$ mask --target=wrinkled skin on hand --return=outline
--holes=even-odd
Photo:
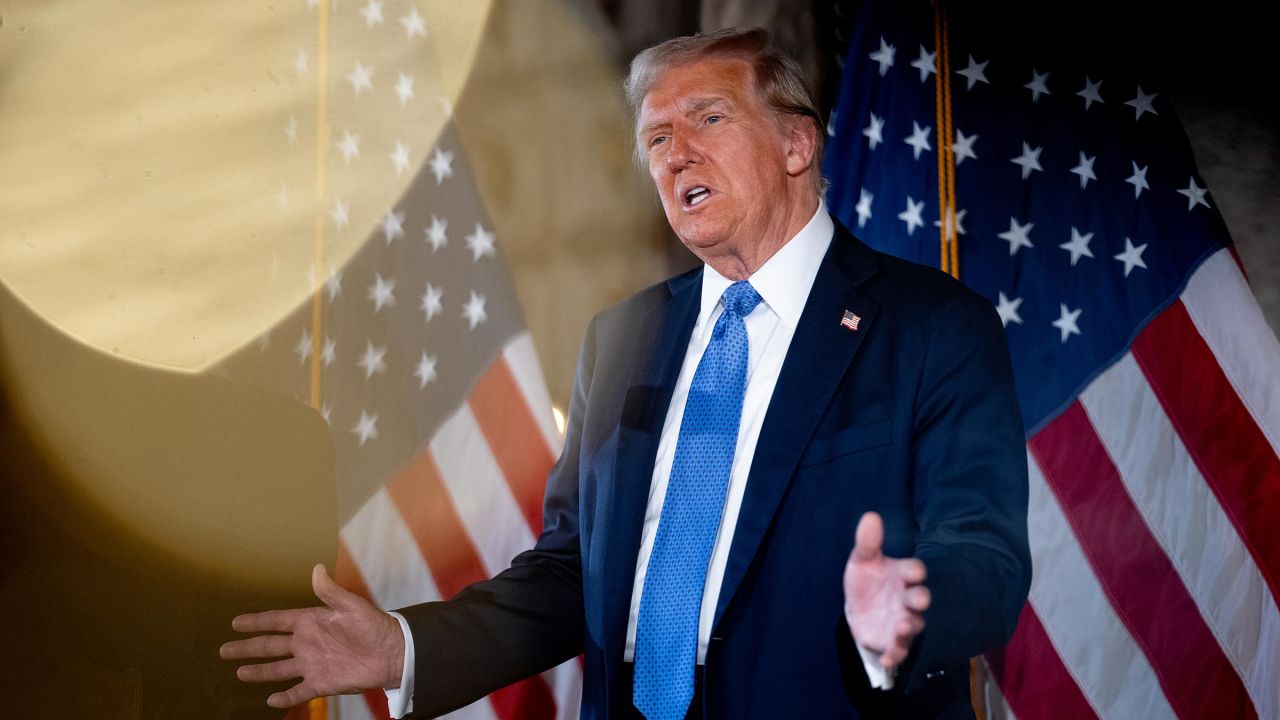
[[[250,633],[273,633],[229,642],[220,647],[221,658],[235,660],[281,658],[270,662],[241,665],[236,675],[246,682],[275,682],[300,677],[300,681],[287,690],[272,694],[267,701],[272,708],[287,708],[323,696],[355,693],[378,688],[392,688],[400,686],[404,654],[404,638],[398,622],[363,598],[340,587],[328,575],[323,565],[316,565],[312,574],[313,590],[324,606],[307,608],[268,611],[237,616],[232,621],[233,630]]]

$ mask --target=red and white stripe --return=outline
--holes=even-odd
[[[1276,581],[1280,571],[1280,345],[1265,322],[1233,257],[1225,249],[1201,264],[1180,298],[1143,329],[1128,353],[1094,380],[1071,406],[1028,441],[1030,480],[1029,528],[1034,569],[1032,591],[1015,636],[1007,648],[986,658],[1000,687],[989,689],[988,706],[1002,717],[1037,718],[1280,717],[1280,614]]]
[[[529,335],[525,332],[511,341],[477,380],[466,402],[444,421],[425,450],[371,497],[341,529],[339,581],[388,608],[451,597],[467,585],[499,573],[516,554],[531,547],[541,529],[541,506],[546,477],[563,444],[550,412],[550,403]],[[577,718],[581,691],[581,667],[572,660],[540,676],[517,683],[448,716],[478,720],[524,718]],[[359,698],[341,698],[332,705],[332,718],[387,718],[385,697],[378,691]]]
[[[531,418],[541,433],[552,456],[558,459],[565,441],[555,424],[550,396],[545,384],[531,335],[526,332],[518,335],[504,347],[502,355],[520,392]]]

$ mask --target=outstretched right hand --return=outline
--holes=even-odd
[[[232,621],[232,628],[241,632],[284,633],[258,636],[229,642],[220,647],[220,656],[225,659],[285,658],[271,662],[243,665],[238,668],[237,677],[246,682],[272,682],[301,677],[301,681],[285,691],[272,694],[266,702],[274,708],[286,708],[323,696],[355,693],[371,689],[400,687],[404,654],[404,639],[399,622],[364,599],[340,587],[328,575],[323,565],[316,565],[312,574],[313,591],[326,607],[267,611],[237,616]]]

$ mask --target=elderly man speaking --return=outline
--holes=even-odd
[[[222,647],[224,658],[285,658],[239,669],[245,681],[302,680],[267,701],[282,708],[322,695],[386,688],[394,715],[438,715],[583,653],[583,718],[970,717],[967,659],[1010,637],[1029,587],[1024,440],[1001,323],[989,303],[942,273],[876,253],[832,221],[821,199],[821,122],[795,64],[771,48],[763,30],[676,38],[639,54],[625,86],[636,113],[636,142],[674,232],[704,264],[604,311],[591,322],[580,356],[563,453],[548,479],[542,536],[503,573],[452,598],[386,614],[335,585],[318,565],[312,583],[324,607],[243,615],[232,622],[237,631],[284,633],[237,640]]]

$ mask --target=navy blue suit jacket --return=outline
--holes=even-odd
[[[1026,534],[1027,483],[1024,438],[1002,326],[989,302],[937,271],[875,253],[838,225],[784,362],[754,456],[715,617],[705,664],[704,705],[706,717],[969,717],[967,659],[1009,638],[1029,589],[1030,563]],[[641,531],[659,435],[700,303],[701,271],[695,270],[645,290],[595,317],[584,341],[570,409],[565,449],[548,480],[543,533],[534,549],[515,558],[510,569],[452,599],[404,610],[417,647],[415,715],[439,714],[583,652],[584,658],[583,718],[626,717],[631,691],[624,674],[623,648]],[[885,518],[885,554],[924,560],[933,602],[893,691],[871,691],[843,618],[842,574],[861,514],[872,509]],[[855,332],[840,325],[846,309],[862,318]]]

